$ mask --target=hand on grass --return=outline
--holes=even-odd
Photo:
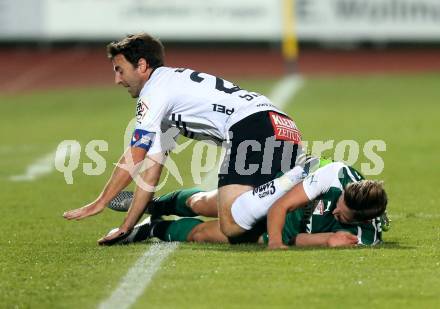
[[[331,235],[327,241],[328,247],[333,247],[354,246],[358,244],[358,240],[357,236],[347,232],[337,232],[332,235]]]
[[[103,205],[95,201],[83,207],[65,212],[63,215],[64,218],[68,220],[74,220],[72,219],[78,220],[91,216],[95,215],[101,212],[105,207],[105,205]]]
[[[270,250],[277,250],[284,249],[282,250],[288,249],[288,246],[285,245],[281,242],[276,242],[274,243],[269,241],[268,248]]]
[[[108,234],[98,240],[98,245],[110,246],[122,240],[127,237],[130,233],[130,231],[120,227],[121,228],[116,228],[111,230]]]

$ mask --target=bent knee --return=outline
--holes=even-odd
[[[202,232],[195,232],[195,233],[191,235],[189,241],[193,242],[202,243],[206,241],[206,238],[204,233]]]
[[[187,206],[197,213],[197,210],[206,206],[207,200],[205,192],[199,192],[189,197],[186,202]]]
[[[192,230],[187,237],[187,241],[190,242],[200,242],[197,240],[199,240],[203,233],[203,224],[198,224],[200,225],[195,226]]]
[[[234,237],[239,235],[243,233],[245,230],[243,229],[232,220],[220,220],[220,228],[222,233],[227,237]]]

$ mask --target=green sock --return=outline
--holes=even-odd
[[[194,214],[193,210],[186,205],[186,202],[189,197],[199,192],[203,192],[204,191],[197,188],[190,188],[176,191],[168,193],[159,197],[152,202],[149,206],[149,213],[154,216],[159,217],[165,215],[175,215],[183,217],[193,217],[199,215],[195,213]]]
[[[190,218],[183,218],[178,220],[165,220],[157,222],[153,227],[152,232],[152,236],[156,237],[164,241],[172,242],[170,241],[186,242],[189,234],[190,234],[194,227],[204,222],[200,219]]]

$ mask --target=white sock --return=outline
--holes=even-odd
[[[268,210],[272,205],[277,200],[294,186],[303,180],[307,174],[304,172],[304,168],[300,166],[296,166],[291,170],[279,178],[278,178],[253,189],[252,191],[248,191],[239,196],[234,202],[231,209],[232,216],[237,224],[245,230],[250,230],[257,221],[267,215]]]

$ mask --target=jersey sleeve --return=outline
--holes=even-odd
[[[145,149],[151,154],[160,152],[165,150],[162,146],[164,138],[162,132],[163,129],[162,122],[168,108],[167,100],[164,98],[146,95],[139,98],[136,105],[136,123],[131,142],[131,147],[139,147]]]
[[[139,98],[136,105],[136,129],[140,129],[156,133],[161,129],[162,120],[163,120],[168,109],[168,103],[166,98],[159,96],[146,95]]]
[[[152,155],[158,153],[164,153],[172,151],[176,146],[176,141],[179,134],[179,130],[173,127],[169,128],[163,126],[157,133],[155,133],[154,139],[154,143],[152,143],[151,147],[148,151],[149,155]]]
[[[314,200],[319,197],[319,196],[328,192],[331,187],[341,187],[338,176],[339,176],[339,172],[345,165],[339,162],[335,162],[327,165],[317,170],[313,173],[307,176],[303,181],[303,187],[306,194],[310,201]]]

